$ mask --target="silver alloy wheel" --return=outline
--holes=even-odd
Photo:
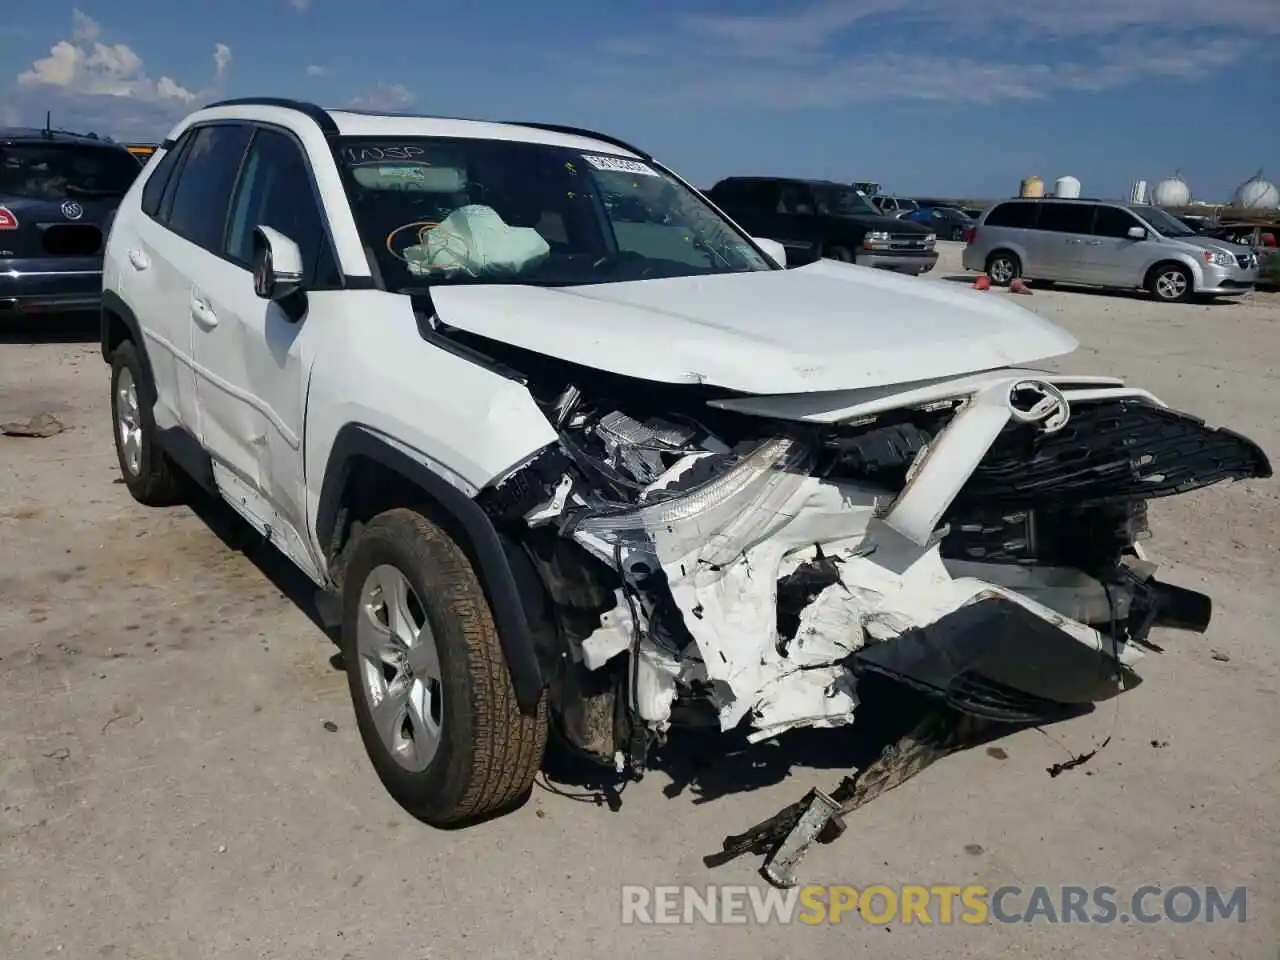
[[[140,474],[142,467],[142,426],[138,396],[135,380],[131,372],[127,367],[123,367],[118,374],[116,386],[116,414],[118,438],[123,462],[130,475],[135,477]]]
[[[1169,270],[1158,275],[1155,285],[1157,293],[1162,299],[1173,300],[1180,298],[1185,294],[1187,287],[1187,278],[1180,270]]]
[[[1001,256],[994,259],[991,264],[989,271],[989,275],[992,281],[1000,285],[1010,283],[1014,278],[1015,271],[1013,263],[1009,258]]]
[[[360,662],[349,667],[360,670],[373,722],[385,747],[400,766],[413,773],[425,770],[437,753],[441,737],[442,681],[437,647],[423,604],[403,573],[394,566],[383,564],[372,569],[361,588],[361,604],[357,624],[357,648]]]

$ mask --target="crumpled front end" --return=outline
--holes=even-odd
[[[1146,501],[1227,480],[1271,475],[1266,456],[1244,437],[1170,410],[1154,397],[1112,379],[1071,377],[1030,370],[1004,370],[902,387],[783,397],[702,396],[684,403],[656,393],[568,384],[540,399],[561,441],[487,491],[486,507],[523,545],[546,586],[558,660],[552,702],[569,741],[602,758],[631,759],[674,722],[700,718],[728,730],[745,722],[756,740],[799,726],[838,726],[853,721],[860,674],[885,674],[974,715],[1012,721],[1044,720],[1111,696],[1138,682],[1133,667],[1156,624],[1203,631],[1209,620],[1209,598],[1159,582],[1138,543],[1146,534]]]

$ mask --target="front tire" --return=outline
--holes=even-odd
[[[823,255],[825,258],[847,263],[852,263],[854,259],[852,254],[846,247],[836,245],[826,248]]]
[[[1008,286],[1016,279],[1021,276],[1022,266],[1017,256],[1009,251],[996,251],[989,256],[985,264],[986,272],[992,283],[998,286]]]
[[[357,533],[345,567],[341,645],[356,717],[364,745],[378,776],[392,797],[413,815],[435,826],[455,825],[509,809],[529,793],[543,757],[547,734],[545,697],[532,717],[521,714],[485,594],[465,554],[447,535],[416,511],[400,508],[377,516]]]
[[[135,345],[132,341],[124,341],[113,351],[111,367],[111,411],[118,462],[125,485],[136,501],[148,506],[169,506],[183,501],[186,489],[185,476],[159,444],[152,406],[145,398],[154,395],[154,386],[147,377]]]
[[[1173,263],[1164,263],[1153,268],[1148,278],[1147,289],[1159,301],[1169,303],[1179,303],[1187,301],[1193,293],[1193,280],[1189,270],[1184,265]]]

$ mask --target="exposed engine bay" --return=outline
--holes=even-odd
[[[532,393],[560,439],[481,493],[481,503],[503,534],[529,556],[548,601],[535,619],[557,730],[576,749],[619,770],[643,767],[647,748],[677,723],[746,727],[755,741],[795,728],[851,724],[857,714],[859,678],[871,672],[909,685],[968,715],[997,721],[1040,722],[1075,712],[1139,683],[1134,668],[1155,625],[1203,632],[1210,619],[1210,598],[1157,580],[1139,545],[1147,535],[1146,502],[1231,479],[1271,476],[1266,455],[1248,439],[1180,413],[1117,380],[1008,369],[887,389],[770,398],[617,377],[450,330],[448,338],[506,366]]]

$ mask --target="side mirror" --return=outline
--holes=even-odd
[[[781,267],[787,267],[787,253],[784,245],[774,240],[765,238],[753,237],[753,242],[759,247],[773,260]]]
[[[254,229],[254,259],[253,274],[254,292],[258,297],[273,301],[280,301],[301,290],[303,286],[304,269],[302,255],[299,247],[293,240],[273,228],[259,225]]]
[[[1147,231],[1143,227],[1137,226],[1133,226],[1127,229],[1127,236],[1132,239],[1139,240],[1143,240],[1147,238]]]

